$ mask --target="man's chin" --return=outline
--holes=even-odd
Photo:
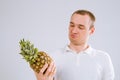
[[[80,43],[75,41],[71,41],[72,44],[78,46],[80,45]]]

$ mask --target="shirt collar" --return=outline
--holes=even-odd
[[[87,49],[79,53],[84,53],[88,54],[92,53],[93,49],[90,45]],[[64,49],[65,52],[75,52],[69,48],[67,44]]]

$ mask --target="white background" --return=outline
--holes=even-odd
[[[90,43],[94,48],[102,50],[108,52],[111,57],[115,69],[115,73],[116,75],[115,80],[120,80],[120,50],[120,46],[119,48],[120,42],[120,5],[120,1],[118,0],[0,0],[0,80],[36,80],[36,79],[32,70],[19,53],[20,51],[19,44],[19,40],[23,38],[28,39],[37,47],[40,49],[38,50],[43,50],[47,52],[63,47],[68,43],[69,43],[68,36],[68,30],[69,20],[71,15],[75,10],[80,9],[86,9],[91,11],[95,14],[96,18],[96,25],[95,23],[96,30],[95,34],[91,36]]]

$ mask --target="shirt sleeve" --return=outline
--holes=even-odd
[[[114,80],[114,75],[115,77],[113,65],[110,57],[107,53],[105,56],[104,64],[103,75],[103,80]]]

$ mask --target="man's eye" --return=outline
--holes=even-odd
[[[82,26],[80,26],[79,29],[83,29],[81,30],[86,29]]]
[[[74,27],[74,25],[70,25],[70,27]]]

